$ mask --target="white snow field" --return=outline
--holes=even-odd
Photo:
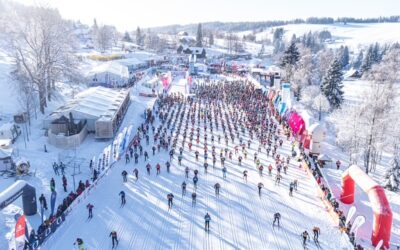
[[[239,167],[237,159],[238,155],[234,154],[232,160],[227,159],[225,163],[228,171],[226,180],[222,178],[221,164],[218,159],[214,170],[209,157],[208,174],[204,173],[203,162],[204,133],[202,120],[200,124],[200,144],[194,140],[192,151],[186,145],[183,155],[182,166],[178,166],[177,151],[171,165],[171,172],[167,173],[165,163],[169,158],[168,152],[162,149],[154,157],[151,152],[153,132],[150,132],[150,145],[143,147],[150,154],[151,174],[147,175],[145,168],[146,163],[143,157],[139,157],[139,164],[134,164],[133,160],[127,164],[122,160],[116,164],[91,192],[67,217],[65,222],[45,244],[41,249],[71,249],[77,237],[82,238],[87,249],[111,249],[110,231],[115,230],[118,234],[119,242],[118,249],[303,249],[300,234],[306,229],[310,234],[313,226],[319,226],[322,233],[320,239],[321,249],[351,249],[348,242],[332,224],[331,219],[317,196],[315,183],[292,159],[287,175],[283,174],[282,182],[277,187],[274,183],[275,169],[272,176],[268,176],[267,170],[264,171],[264,177],[260,177],[253,160],[253,155],[259,146],[253,143],[247,157]],[[190,195],[193,190],[193,169],[199,169],[199,180],[197,190],[197,205],[193,207]],[[191,169],[187,183],[187,195],[181,196],[181,184],[185,179],[184,169],[187,165]],[[282,216],[281,227],[272,227],[273,213],[280,212]],[[295,179],[299,179],[299,187],[290,198],[288,184]],[[212,219],[209,233],[204,232],[204,214],[210,213]],[[227,147],[223,139],[220,144],[215,138],[216,153],[226,147],[234,152],[232,142]],[[290,144],[286,140],[283,147],[278,149],[278,153],[286,157],[290,152]],[[175,195],[173,208],[168,210],[166,195],[171,192]],[[88,212],[85,206],[89,203],[94,204],[94,218],[87,221]],[[259,156],[263,165],[267,166],[273,159],[267,157],[264,150]],[[118,193],[123,190],[126,194],[127,204],[121,208]],[[219,199],[215,196],[213,187],[216,182],[221,183],[221,191]],[[265,184],[260,198],[257,192],[257,185],[260,181]],[[124,169],[128,171],[128,182],[123,183],[121,173]],[[135,182],[132,171],[135,167],[139,169],[139,180]],[[250,171],[247,183],[242,178],[243,169]],[[161,164],[161,175],[156,175],[155,166],[157,162]],[[308,249],[319,249],[312,240],[308,244]],[[132,122],[135,129],[143,120],[139,119]],[[183,86],[172,86],[171,91],[181,90]],[[215,137],[222,132],[220,125],[219,130],[215,128],[214,133]],[[196,149],[200,152],[199,161],[194,158]],[[247,142],[248,131],[240,136]],[[177,144],[177,148],[181,146],[182,133]],[[155,124],[156,129],[160,124],[157,117]],[[223,108],[228,109],[233,107],[222,104]],[[208,143],[210,148],[211,141],[209,136]]]

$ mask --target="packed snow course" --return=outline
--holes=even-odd
[[[191,104],[181,96],[175,95],[158,101],[153,110],[155,118],[154,124],[155,132],[159,131],[158,140],[154,141],[154,134],[150,128],[147,133],[150,137],[149,144],[143,138],[141,144],[149,154],[147,162],[141,154],[137,165],[132,159],[128,164],[121,160],[94,189],[86,200],[78,205],[68,216],[66,221],[42,249],[71,249],[76,238],[82,238],[87,249],[112,249],[110,232],[116,230],[119,240],[118,249],[303,249],[301,234],[306,229],[311,235],[312,228],[317,225],[322,231],[319,246],[311,241],[307,243],[307,249],[348,249],[348,243],[331,223],[331,219],[317,196],[314,182],[310,180],[304,169],[299,168],[297,161],[291,160],[286,174],[282,174],[282,180],[279,186],[275,184],[276,167],[275,162],[271,155],[267,156],[265,147],[261,145],[261,152],[258,157],[265,168],[271,163],[274,167],[271,177],[266,171],[261,177],[253,159],[254,153],[258,151],[259,141],[250,125],[245,108],[250,108],[246,103],[257,104],[257,99],[247,85],[237,83],[223,84],[219,83],[208,89],[210,96],[198,95]],[[170,173],[166,171],[165,163],[169,160],[169,146],[152,155],[152,147],[171,134],[176,148],[171,164]],[[208,174],[204,168],[204,147],[207,143],[209,153],[214,144],[218,160],[213,168],[211,155],[208,159]],[[231,160],[223,153],[226,158],[227,178],[223,178],[222,165],[219,154],[226,148],[234,154]],[[199,171],[197,189],[197,204],[192,206],[191,193],[195,191],[192,180],[195,168]],[[282,147],[278,147],[277,153],[286,158],[291,152],[290,142],[280,135],[284,142]],[[298,188],[293,197],[289,196],[289,183],[296,179],[300,182]],[[210,233],[204,231],[204,216],[208,212],[211,216]],[[272,225],[273,215],[276,211],[282,215],[280,228]],[[94,205],[94,217],[89,221],[86,206],[89,202]],[[168,209],[167,196],[171,192],[175,197],[172,209]],[[120,191],[126,192],[126,205],[121,207],[119,195]],[[225,134],[229,135],[227,127],[231,128],[235,138],[233,144],[230,137],[225,143]],[[178,162],[178,148],[182,147],[184,140],[182,166]],[[217,182],[221,184],[220,196],[216,197],[213,187]],[[188,149],[190,131],[194,131],[193,147]],[[187,182],[187,194],[182,196],[181,185],[183,181]],[[135,179],[131,173],[134,168],[139,169],[139,180]],[[123,182],[121,173],[125,169],[128,173],[128,182]],[[242,138],[245,150],[240,146],[237,155],[234,148],[239,145],[239,138]],[[258,195],[257,185],[261,181],[264,185],[261,196]],[[158,162],[162,166],[160,174],[156,174],[155,167]],[[253,139],[248,149],[247,144],[251,135],[249,128],[253,131]],[[243,170],[249,171],[247,183],[243,178]],[[185,166],[190,169],[189,178],[185,179]],[[145,166],[148,162],[152,167],[148,176]],[[217,101],[210,97],[218,95],[226,97]],[[259,112],[266,115],[265,104]],[[160,113],[166,114],[168,118],[160,119]],[[239,95],[243,89],[248,96]],[[199,142],[195,139],[199,128]],[[199,160],[195,156],[195,151],[199,151]],[[237,162],[240,155],[243,159],[242,163]],[[238,126],[238,130],[233,131],[233,125]],[[231,95],[241,97],[229,99]],[[210,114],[210,120],[204,117]],[[219,143],[217,136],[222,136]],[[210,141],[213,134],[214,142]],[[212,122],[214,130],[210,129]],[[186,132],[186,141],[183,136]]]

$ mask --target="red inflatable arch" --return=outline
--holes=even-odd
[[[355,194],[355,183],[357,183],[368,195],[373,211],[373,230],[371,238],[372,245],[376,246],[380,240],[384,241],[383,246],[389,249],[392,221],[392,213],[389,202],[386,197],[384,189],[373,180],[362,170],[357,165],[351,165],[342,175],[342,191],[340,199],[344,204],[351,204],[354,202]]]

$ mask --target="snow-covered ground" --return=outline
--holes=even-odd
[[[349,46],[352,50],[356,50],[359,45],[365,46],[376,42],[383,43],[391,43],[400,41],[400,23],[367,23],[363,24],[349,23],[345,25],[342,23],[337,23],[333,24],[293,24],[269,28],[266,28],[264,31],[256,33],[256,39],[259,41],[265,39],[273,40],[273,34],[272,29],[280,28],[280,27],[284,29],[284,39],[289,42],[294,33],[298,37],[309,32],[322,31],[326,30],[331,32],[332,36],[332,43],[327,45],[330,47],[337,47],[343,45]],[[252,33],[252,31],[238,32],[239,37]]]
[[[371,245],[372,222],[373,214],[370,202],[367,194],[358,187],[356,186],[355,203],[351,205],[342,204],[339,199],[341,191],[341,175],[346,170],[349,165],[349,156],[338,147],[335,142],[336,138],[334,132],[329,130],[329,127],[326,140],[321,144],[322,152],[331,157],[333,161],[332,164],[328,164],[325,168],[321,169],[341,207],[346,214],[352,205],[356,206],[357,211],[356,215],[364,215],[366,219],[366,223],[358,229],[357,242],[359,242],[368,249],[374,249]],[[386,190],[385,191],[386,195],[390,203],[393,214],[393,222],[391,236],[391,240],[392,248],[396,250],[395,246],[400,245],[400,194]],[[361,101],[363,97],[363,92],[369,83],[365,80],[347,80],[342,83],[344,83],[344,97],[347,102],[352,105],[355,105]],[[370,172],[369,176],[371,176],[377,183],[382,184],[383,176],[391,158],[389,154],[384,152],[382,156],[382,160],[377,166],[375,171]],[[342,168],[337,171],[335,163],[338,160],[342,161]]]
[[[40,114],[37,120],[33,120],[29,140],[26,149],[24,144],[23,135],[19,138],[13,146],[19,156],[29,160],[31,165],[31,170],[35,175],[30,177],[26,176],[22,178],[27,181],[36,188],[36,193],[38,198],[43,192],[48,202],[51,194],[49,186],[51,177],[55,178],[57,195],[56,206],[60,204],[67,194],[63,190],[61,183],[61,176],[55,176],[52,166],[53,162],[59,162],[60,157],[67,155],[74,156],[75,150],[62,150],[48,144],[42,128],[42,120],[43,116]],[[76,157],[81,164],[79,168],[75,171],[79,173],[75,176],[76,184],[81,180],[84,181],[90,178],[91,174],[89,167],[89,163],[93,156],[98,156],[106,146],[110,144],[110,141],[95,140],[91,133],[76,150]],[[0,249],[9,249],[13,248],[14,242],[12,241],[13,237],[15,222],[14,217],[15,213],[22,213],[22,201],[19,199],[0,212]],[[136,89],[132,87],[131,94],[131,103],[122,124],[121,123],[120,129],[140,119],[144,109],[152,105],[155,98],[140,97]],[[49,110],[52,110],[72,96],[71,90],[66,85],[62,85],[60,90],[61,94],[58,94],[56,100],[50,103]],[[29,226],[36,230],[42,221],[39,212],[37,215],[27,217]],[[68,182],[68,193],[73,189],[73,179],[71,175],[75,172],[72,166],[67,166],[66,171],[66,175]],[[14,178],[5,179],[3,176],[0,182],[0,190],[4,190],[14,182]],[[46,144],[48,153],[43,152],[44,144]],[[45,218],[49,215],[50,211],[45,211]],[[11,103],[16,105],[15,99]]]
[[[305,172],[292,162],[279,187],[274,184],[274,177],[264,173],[264,177],[260,177],[252,159],[256,144],[250,149],[248,159],[244,161],[242,166],[238,165],[236,160],[227,160],[226,165],[228,169],[227,179],[222,178],[221,166],[218,160],[215,170],[210,166],[206,175],[203,171],[203,156],[201,152],[198,163],[194,155],[195,150],[202,152],[204,131],[200,132],[200,145],[194,144],[191,153],[186,147],[183,156],[182,166],[179,166],[176,158],[172,161],[171,172],[166,172],[165,163],[169,158],[167,152],[163,150],[154,156],[150,155],[149,162],[153,168],[150,175],[145,174],[146,161],[141,157],[138,164],[119,162],[88,196],[86,200],[78,204],[61,227],[45,245],[43,249],[70,249],[76,238],[81,237],[88,249],[111,249],[110,231],[116,230],[120,241],[118,249],[277,249],[302,249],[300,233],[305,230],[311,231],[313,226],[318,225],[323,232],[320,239],[322,249],[351,249],[346,246],[347,242],[340,234],[337,228],[333,227],[330,219],[316,193],[315,182],[311,181]],[[197,189],[198,198],[196,207],[192,207],[190,194],[193,190],[192,180],[194,168],[199,170],[199,183]],[[184,165],[191,169],[188,181],[188,195],[181,197],[181,184],[184,179]],[[288,194],[288,184],[295,179],[299,179],[299,188],[292,198]],[[203,217],[207,211],[212,217],[210,234],[204,232]],[[272,227],[272,221],[274,212],[282,213],[281,227]],[[94,205],[94,218],[87,222],[87,210],[85,206],[89,202]],[[169,211],[167,207],[166,195],[171,192],[175,195],[173,208]],[[121,208],[118,194],[122,189],[126,192],[127,204]],[[213,185],[217,182],[221,183],[221,194],[219,198],[215,197]],[[285,142],[283,147],[277,151],[286,156],[290,151],[290,144]],[[261,199],[257,193],[257,185],[261,181],[265,185]],[[123,184],[121,174],[122,170],[127,170],[129,174],[128,182]],[[137,183],[132,176],[132,171],[135,167],[139,169],[139,179]],[[249,178],[247,184],[242,177],[243,168],[249,170]],[[184,89],[181,81],[170,89],[174,92]],[[272,159],[260,154],[262,164],[267,165]],[[161,175],[155,175],[155,166],[159,162],[162,166]],[[217,153],[226,143],[215,143]],[[141,123],[142,119],[132,121],[135,127]],[[310,242],[309,249],[318,249],[315,244]],[[143,148],[149,152],[152,144]],[[229,144],[228,149],[233,150],[233,146]],[[223,133],[219,129],[215,135]],[[248,133],[242,136],[247,140]],[[231,107],[224,105],[226,109]],[[204,127],[202,121],[200,127]]]

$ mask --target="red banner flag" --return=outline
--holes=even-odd
[[[16,250],[23,250],[25,245],[25,241],[26,225],[26,217],[27,216],[23,215],[18,218],[15,228],[15,242]]]

